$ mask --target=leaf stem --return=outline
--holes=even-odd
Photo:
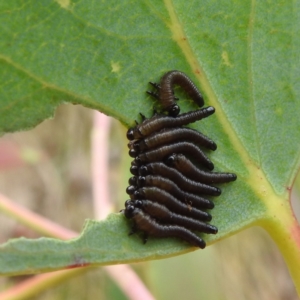
[[[39,294],[43,292],[51,287],[56,286],[61,283],[76,276],[87,272],[90,268],[78,268],[71,270],[64,270],[43,274],[37,275],[23,281],[15,285],[0,293],[0,298],[3,300],[15,300],[30,299]]]
[[[299,296],[300,294],[300,227],[293,213],[292,209],[287,201],[285,203],[281,203],[281,209],[275,208],[273,210],[274,214],[270,214],[270,217],[260,222],[260,224],[270,235],[277,245],[281,252],[288,267],[290,273],[293,280]]]
[[[33,212],[26,208],[18,204],[0,193],[0,210],[9,216],[17,220],[23,224],[36,231],[47,236],[63,239],[70,239],[79,235],[77,233],[62,226],[38,214]]]

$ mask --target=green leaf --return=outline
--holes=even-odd
[[[138,237],[128,238],[128,233],[131,227],[122,215],[112,214],[104,221],[100,222],[88,220],[80,237],[66,242],[49,238],[43,238],[32,240],[23,238],[12,240],[1,246],[0,256],[1,268],[0,273],[8,275],[36,273],[38,271],[51,271],[62,268],[65,269],[84,266],[95,265],[104,265],[131,262],[154,258],[167,257],[171,255],[175,252],[182,253],[190,251],[185,245],[177,241],[171,243],[167,240],[163,241],[155,240],[150,241],[146,248]]]
[[[148,81],[158,81],[161,75],[168,70],[177,69],[188,73],[204,93],[206,105],[213,105],[216,109],[215,115],[192,126],[214,139],[218,145],[218,150],[210,155],[218,170],[238,173],[238,181],[222,186],[222,196],[215,200],[216,206],[212,212],[213,222],[219,229],[218,236],[205,236],[205,240],[211,243],[252,225],[261,225],[272,235],[285,257],[295,281],[300,287],[300,231],[289,204],[289,191],[299,166],[300,114],[300,38],[300,8],[298,3],[290,1],[257,2],[253,1],[150,1],[82,1],[0,1],[0,22],[1,26],[0,55],[1,69],[0,131],[5,132],[31,128],[46,118],[52,116],[55,109],[60,103],[69,102],[97,109],[120,120],[125,126],[132,126],[140,111],[150,117],[157,104],[145,94]],[[135,236],[127,237],[128,226],[121,214],[100,223],[89,221],[79,239],[66,242],[43,239],[28,241],[23,239],[9,242],[1,248],[0,270],[5,274],[17,274],[62,268],[82,264],[108,264],[166,257],[193,250],[172,239],[165,241],[153,239],[145,246]],[[180,105],[183,111],[196,109],[195,105],[181,95]]]

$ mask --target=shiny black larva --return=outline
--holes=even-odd
[[[175,183],[181,190],[197,194],[201,194],[214,196],[218,196],[221,194],[221,190],[217,187],[202,183],[203,182],[194,181],[186,177],[180,172],[173,168],[168,167],[168,166],[161,162],[153,162],[146,165],[141,166],[139,169],[139,175],[143,176],[150,175],[158,175],[164,178],[169,179]]]
[[[140,200],[129,200],[125,202],[125,208],[129,205],[133,205],[142,209],[146,213],[154,218],[163,224],[176,224],[180,226],[183,226],[191,230],[202,231],[200,232],[211,234],[216,234],[218,230],[215,226],[206,223],[184,215],[178,214],[180,213],[175,213],[163,205],[153,201],[145,199]]]
[[[203,151],[193,144],[189,142],[176,142],[178,143],[168,144],[160,147],[156,149],[149,150],[141,153],[139,153],[133,150],[129,151],[130,156],[135,157],[136,162],[139,164],[144,164],[150,162],[161,161],[168,157],[173,153],[183,153],[191,157],[196,162],[206,167],[207,169],[212,170],[214,169],[214,165],[209,158],[205,155]]]
[[[155,132],[149,136],[148,136],[143,139],[138,140],[133,143],[131,148],[135,149],[137,151],[145,151],[150,149],[154,149],[160,146],[180,141],[192,142],[193,144],[204,147],[211,150],[216,150],[217,146],[213,141],[201,133],[193,129],[187,128],[177,127],[179,128],[172,128],[162,129],[161,131]]]
[[[196,247],[205,248],[206,244],[205,244],[204,240],[191,231],[182,226],[174,225],[163,225],[159,223],[153,218],[142,210],[132,205],[128,205],[124,211],[125,216],[133,221],[133,225],[131,234],[138,230],[142,231],[144,234],[144,243],[146,243],[148,236],[158,237],[162,238],[163,237],[170,237],[179,238],[186,241],[190,244]]]
[[[214,172],[210,172],[197,168],[186,156],[182,154],[173,154],[165,160],[166,164],[173,167],[180,172],[183,173],[188,177],[194,180],[208,184],[219,183],[226,183],[237,180],[236,174],[232,173]]]
[[[214,114],[215,109],[211,106],[180,114],[180,108],[176,102],[178,99],[174,93],[174,86],[179,85],[200,108],[204,105],[203,97],[196,86],[187,75],[179,71],[170,71],[163,75],[159,84],[151,83],[155,90],[147,93],[158,99],[163,110],[149,118],[140,113],[143,122],[127,130],[129,153],[134,159],[131,164],[130,171],[134,176],[130,178],[126,192],[131,198],[125,202],[125,207],[122,211],[126,218],[132,221],[132,233],[139,231],[143,232],[146,243],[148,236],[164,238],[169,237],[174,237],[187,242],[193,246],[204,248],[206,244],[204,240],[192,231],[208,234],[217,234],[218,228],[208,223],[212,218],[212,214],[206,211],[215,208],[212,198],[221,195],[221,190],[218,185],[236,180],[236,175],[232,173],[212,172],[215,166],[209,158],[209,150],[215,151],[217,147],[216,143],[205,135],[195,130],[184,127],[194,122],[199,121]]]
[[[178,115],[176,118],[160,114],[156,114],[151,118],[143,120],[143,122],[128,130],[127,135],[128,140],[132,140],[139,139],[143,138],[153,133],[165,128],[179,127],[185,125],[198,121],[211,115],[216,111],[213,107],[207,107],[198,110]]]
[[[180,110],[179,106],[174,101],[179,99],[174,95],[174,85],[177,85],[184,89],[188,96],[195,101],[196,104],[200,107],[204,106],[204,101],[202,96],[200,92],[196,86],[188,76],[184,73],[176,70],[172,70],[164,74],[161,79],[159,84],[154,83],[150,82],[150,83],[158,92],[147,91],[147,93],[155,97],[161,102],[162,106],[171,116],[175,117],[179,114]]]

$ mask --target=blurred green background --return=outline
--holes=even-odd
[[[93,111],[79,106],[63,105],[58,108],[54,119],[45,121],[33,130],[11,134],[7,134],[0,139],[0,192],[22,205],[68,228],[80,232],[86,218],[94,218],[92,195],[91,170],[91,134],[93,127]],[[262,229],[255,227],[246,230],[202,250],[173,258],[132,265],[156,299],[172,300],[187,299],[234,299],[287,300],[298,299],[294,286],[282,257],[272,240]],[[96,268],[65,282],[38,295],[34,299],[65,299],[101,299],[118,300],[127,299],[117,285],[113,282],[102,268]],[[129,168],[131,159],[127,154],[126,129],[117,120],[112,120],[110,134],[109,150],[110,156],[110,191],[115,213],[123,208],[123,203],[127,198],[125,190],[129,176]],[[11,238],[22,236],[37,238],[38,234],[15,221],[1,214],[0,219],[1,230],[0,239],[1,244]],[[0,278],[0,292],[24,280],[30,276]],[[299,221],[300,208],[296,181],[292,196],[293,206]]]

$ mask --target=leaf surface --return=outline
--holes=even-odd
[[[203,92],[206,104],[217,108],[214,116],[190,126],[203,132],[217,142],[218,150],[209,154],[218,171],[235,172],[238,176],[238,181],[222,186],[222,197],[216,198],[212,224],[220,228],[217,236],[204,236],[208,244],[234,233],[248,226],[258,224],[266,228],[276,241],[293,230],[294,238],[299,240],[299,229],[295,223],[289,204],[289,191],[299,166],[300,114],[300,86],[299,81],[300,59],[300,8],[297,2],[287,1],[264,2],[248,1],[219,2],[215,1],[118,1],[41,1],[1,1],[0,6],[0,57],[1,69],[0,132],[8,132],[31,128],[46,118],[51,117],[59,104],[69,102],[97,109],[120,120],[126,126],[132,126],[140,111],[150,117],[157,104],[145,92],[148,81],[158,81],[161,75],[168,70],[176,69],[186,72]],[[121,213],[101,222],[89,221],[78,239],[65,242],[46,238],[31,241],[23,239],[10,241],[0,248],[0,269],[3,274],[17,274],[57,269],[80,265],[121,263],[166,257],[193,250],[173,239],[163,240],[150,239],[147,245],[143,245],[137,236],[128,237],[129,224]],[[182,111],[196,109],[195,104],[180,94],[180,104]],[[295,243],[292,247],[296,257],[300,247],[296,249]]]

